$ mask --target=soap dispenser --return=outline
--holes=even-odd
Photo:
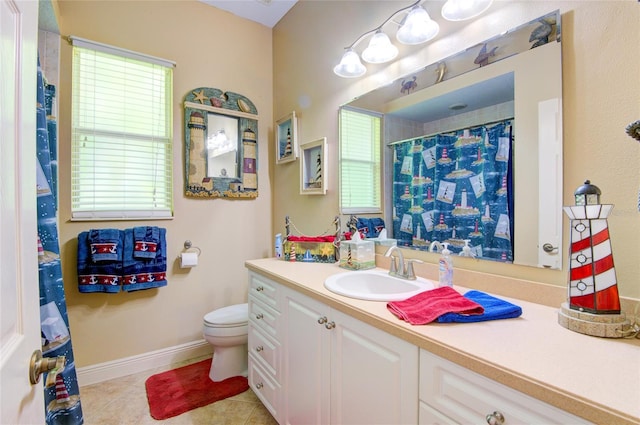
[[[452,281],[453,279],[453,262],[451,256],[451,252],[448,248],[448,242],[442,242],[443,248],[441,252],[441,256],[439,260],[439,287],[447,286],[452,287],[453,285]]]

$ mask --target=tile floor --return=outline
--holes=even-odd
[[[145,425],[154,424],[187,425],[276,425],[278,424],[250,389],[240,394],[185,413],[175,417],[160,421],[154,419],[150,416],[146,394],[145,381],[151,375],[202,360],[206,357],[200,357],[181,363],[161,368],[154,369],[105,382],[86,386],[80,388],[80,393],[85,425]]]

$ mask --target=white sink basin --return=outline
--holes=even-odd
[[[394,301],[406,299],[421,292],[435,288],[434,283],[430,280],[418,277],[416,280],[407,280],[392,276],[387,271],[379,270],[364,270],[360,271],[349,271],[333,275],[326,279],[324,284],[327,289],[337,294],[346,296],[357,299],[379,301]]]

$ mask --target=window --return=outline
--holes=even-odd
[[[340,205],[342,214],[371,213],[381,213],[381,116],[370,112],[343,107],[340,111],[340,164],[339,168],[340,180]]]
[[[172,78],[174,64],[164,60],[72,37],[73,52],[72,99],[72,219],[138,219],[172,217]]]

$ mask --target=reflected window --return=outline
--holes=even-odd
[[[339,164],[340,186],[340,206],[342,214],[375,213],[381,213],[381,115],[367,111],[343,107],[340,111],[340,159]]]

